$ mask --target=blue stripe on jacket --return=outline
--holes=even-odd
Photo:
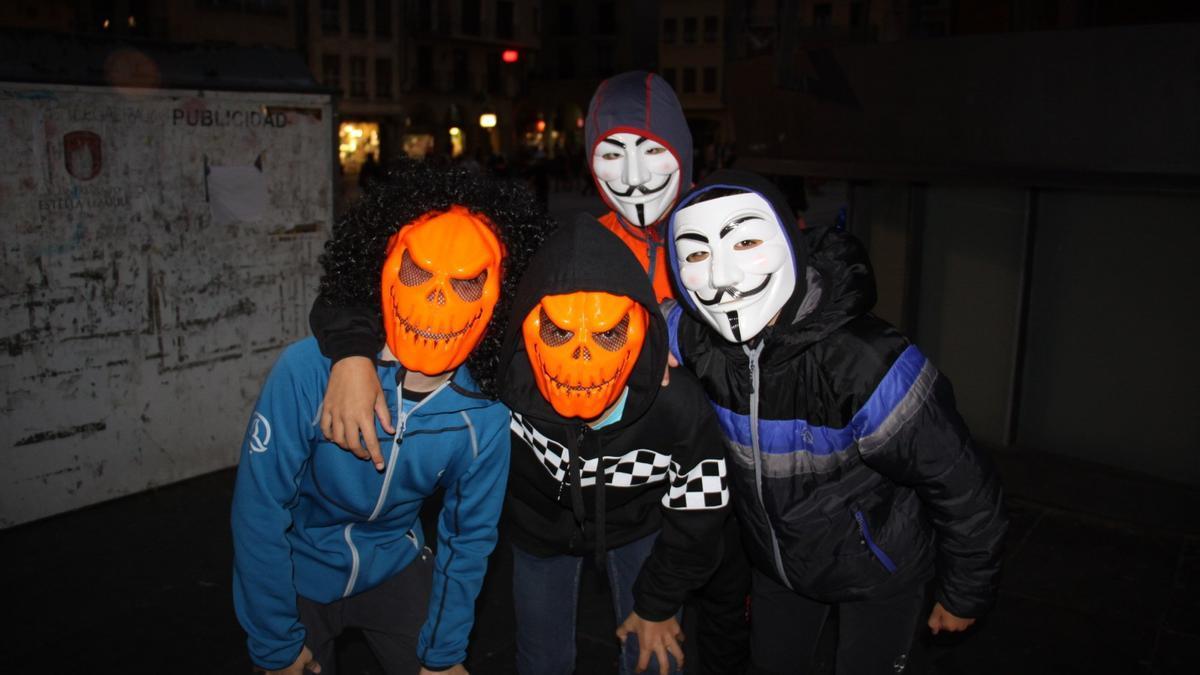
[[[847,427],[839,428],[810,425],[806,420],[759,420],[759,439],[761,451],[770,454],[782,454],[803,451],[818,455],[830,455],[847,449],[858,439],[870,434],[879,428],[909,393],[927,360],[914,345],[910,345],[896,360],[863,407],[855,413]],[[714,404],[719,423],[728,439],[745,447],[752,447],[750,417]]]

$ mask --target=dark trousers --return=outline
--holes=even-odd
[[[335,639],[347,628],[360,628],[368,644],[388,675],[415,675],[421,668],[417,653],[417,639],[426,618],[431,590],[434,558],[427,547],[424,552],[404,569],[380,585],[355,595],[325,604],[315,602],[303,597],[298,598],[300,619],[306,630],[306,644],[321,667],[321,675],[336,675]]]
[[[903,673],[919,622],[926,608],[926,583],[921,583],[891,597],[838,604],[838,639],[835,675],[870,675]],[[816,602],[790,590],[755,570],[753,576],[751,615],[753,673],[757,675],[779,675],[811,672],[811,665],[825,620],[834,605]]]
[[[738,520],[731,515],[728,519],[723,532],[721,562],[707,583],[694,593],[688,601],[687,608],[694,616],[694,624],[689,624],[688,638],[684,645],[687,658],[687,671],[699,675],[736,675],[746,672],[750,658],[750,626],[747,615],[747,601],[751,591],[751,579],[750,566],[741,541]]]
[[[580,577],[584,557],[565,555],[537,557],[513,545],[513,590],[516,619],[517,671],[523,675],[569,675],[575,671],[576,645],[575,635]],[[605,557],[617,626],[633,611],[633,585],[658,536],[654,534],[608,551]],[[620,675],[633,675],[639,655],[637,636],[629,635],[622,646],[619,667]],[[648,673],[658,673],[657,659],[651,655]],[[671,673],[678,673],[673,658],[669,657]]]

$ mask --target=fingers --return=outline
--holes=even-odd
[[[322,408],[320,426],[323,436],[332,441],[333,429],[333,417],[323,405]]]
[[[645,645],[639,644],[639,652],[638,659],[635,670],[636,672],[640,673],[645,671],[649,664],[649,659],[652,652],[651,650],[647,649]]]
[[[624,644],[628,635],[631,631],[623,625],[616,630],[616,634],[620,642]]]
[[[666,388],[669,384],[670,378],[670,366],[664,368],[663,379],[662,377],[661,386]]]
[[[374,411],[385,431],[390,434],[395,434],[395,429],[391,422],[390,411],[385,397],[381,389],[376,395],[374,406]]]
[[[364,443],[366,449],[364,455],[355,454],[364,459],[369,459],[374,465],[377,470],[382,471],[384,468],[384,462],[378,438],[375,432],[374,421],[372,417],[370,421],[370,426],[361,426]]]
[[[680,364],[672,352],[668,352],[668,367],[678,367]]]

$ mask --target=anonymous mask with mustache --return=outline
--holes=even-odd
[[[500,290],[504,249],[491,227],[483,218],[459,206],[452,206],[448,212],[430,214],[401,228],[389,241],[382,273],[382,307],[387,343],[392,352],[407,369],[434,376],[454,369],[465,361],[482,337],[490,321]]]
[[[674,215],[674,241],[678,262],[679,279],[706,322],[727,340],[738,344],[757,336],[776,317],[794,291],[796,275],[794,259],[788,238],[775,212],[766,199],[751,191],[690,203]]]
[[[600,140],[594,149],[591,168],[605,202],[627,221],[638,227],[647,227],[654,224],[669,212],[679,195],[682,178],[678,159],[664,143],[642,134],[620,132],[609,135]]]
[[[522,326],[524,343],[539,391],[560,416],[594,420],[620,398],[644,343],[648,322],[646,309],[630,298],[601,292],[577,292],[568,294],[544,296],[526,317]]]

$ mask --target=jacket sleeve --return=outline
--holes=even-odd
[[[678,611],[688,593],[706,583],[721,560],[722,529],[729,514],[730,495],[722,435],[711,406],[703,397],[695,380],[681,373],[672,375],[671,383],[663,393],[677,387],[685,387],[695,393],[673,418],[679,428],[668,473],[669,486],[662,500],[663,525],[650,554],[644,563],[633,588],[634,608],[640,617],[654,621],[666,620]]]
[[[316,411],[316,403],[309,394],[310,388],[299,373],[303,370],[294,345],[286,351],[269,374],[253,413],[241,450],[231,514],[234,554],[233,589],[236,614],[247,634],[249,651],[254,664],[265,669],[279,669],[290,665],[300,653],[306,635],[297,613],[291,546],[285,534],[293,523],[290,508],[297,494],[300,474],[309,460],[312,438],[310,421]]]
[[[1001,547],[1008,524],[998,477],[988,458],[975,448],[956,408],[951,384],[913,345],[901,353],[852,422],[864,462],[890,479],[916,490],[938,534],[938,574],[934,596],[949,611],[959,617],[979,617],[987,611],[994,600],[1000,567]]]
[[[497,542],[497,523],[500,514],[508,476],[510,451],[509,412],[497,405],[486,414],[472,417],[465,412],[461,413],[472,439],[470,451],[474,457],[454,476],[443,476],[446,491],[438,523],[438,544],[428,616],[418,639],[418,655],[423,666],[431,670],[442,670],[465,661],[468,638],[473,624],[475,603],[487,569],[487,560]]]
[[[366,306],[336,306],[329,303],[325,296],[318,296],[310,311],[309,321],[311,331],[316,338],[322,354],[334,362],[349,356],[361,356],[372,358],[381,351],[384,341],[384,334],[378,309]]]

